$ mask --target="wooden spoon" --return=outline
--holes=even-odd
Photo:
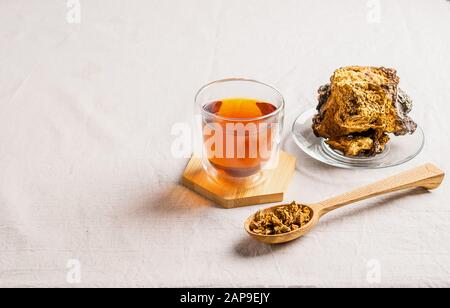
[[[437,188],[441,183],[444,177],[445,173],[441,170],[432,164],[429,163],[415,168],[362,187],[335,197],[313,204],[304,204],[312,210],[312,216],[310,221],[300,228],[290,232],[273,235],[265,235],[256,233],[250,230],[250,224],[256,215],[254,214],[247,219],[244,226],[246,231],[254,238],[259,241],[266,243],[273,244],[288,242],[298,238],[310,231],[318,222],[323,215],[331,211],[346,205],[376,196],[400,190],[421,187],[430,190]],[[263,213],[267,213],[282,205],[279,205],[262,210]]]

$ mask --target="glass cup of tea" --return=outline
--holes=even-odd
[[[266,177],[278,164],[280,142],[282,134],[284,113],[284,99],[280,92],[271,86],[255,80],[240,78],[231,78],[212,82],[202,87],[196,94],[195,103],[201,118],[201,148],[203,166],[210,177],[216,181],[224,181],[242,184],[260,184]]]

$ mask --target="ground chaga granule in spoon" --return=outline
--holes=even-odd
[[[277,207],[273,211],[264,213],[265,212],[258,211],[250,225],[250,230],[256,233],[268,235],[286,233],[297,229],[303,226],[311,220],[311,209],[307,206],[297,204],[294,200],[291,204]]]

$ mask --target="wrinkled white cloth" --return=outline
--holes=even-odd
[[[1,0],[0,10],[0,286],[70,287],[75,286],[147,286],[151,287],[184,286],[369,286],[450,286],[450,193],[448,178],[440,188],[429,193],[416,190],[365,201],[330,213],[308,236],[286,245],[268,246],[252,241],[243,231],[243,220],[262,205],[223,210],[180,185],[179,181],[188,159],[172,157],[171,146],[176,136],[171,135],[173,124],[191,122],[194,94],[199,87],[212,80],[234,76],[250,77],[272,84],[281,90],[287,101],[283,148],[298,157],[297,169],[285,200],[317,201],[426,162],[431,162],[448,171],[450,167],[450,1],[425,1],[246,0],[136,1],[98,0],[81,1],[80,23],[76,23],[75,1]],[[316,89],[329,78],[334,69],[346,65],[380,65],[397,68],[402,86],[416,101],[412,115],[425,131],[427,144],[419,156],[404,165],[380,170],[346,170],[331,167],[310,159],[294,145],[290,136],[290,127],[296,115],[315,104]]]

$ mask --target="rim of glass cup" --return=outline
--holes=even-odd
[[[223,120],[229,120],[242,122],[249,121],[254,121],[266,119],[278,114],[284,109],[285,105],[285,101],[283,96],[280,91],[276,88],[266,83],[253,79],[238,77],[234,77],[230,78],[227,78],[213,81],[206,84],[200,88],[197,92],[195,96],[195,103],[199,108],[202,115],[206,115],[217,118]],[[215,114],[208,111],[203,108],[204,105],[201,105],[198,101],[198,97],[204,90],[213,85],[221,83],[231,82],[234,81],[244,81],[256,83],[270,88],[276,92],[280,96],[281,100],[281,104],[278,106],[276,106],[276,110],[268,114],[259,117],[249,118],[238,118],[226,117]]]

